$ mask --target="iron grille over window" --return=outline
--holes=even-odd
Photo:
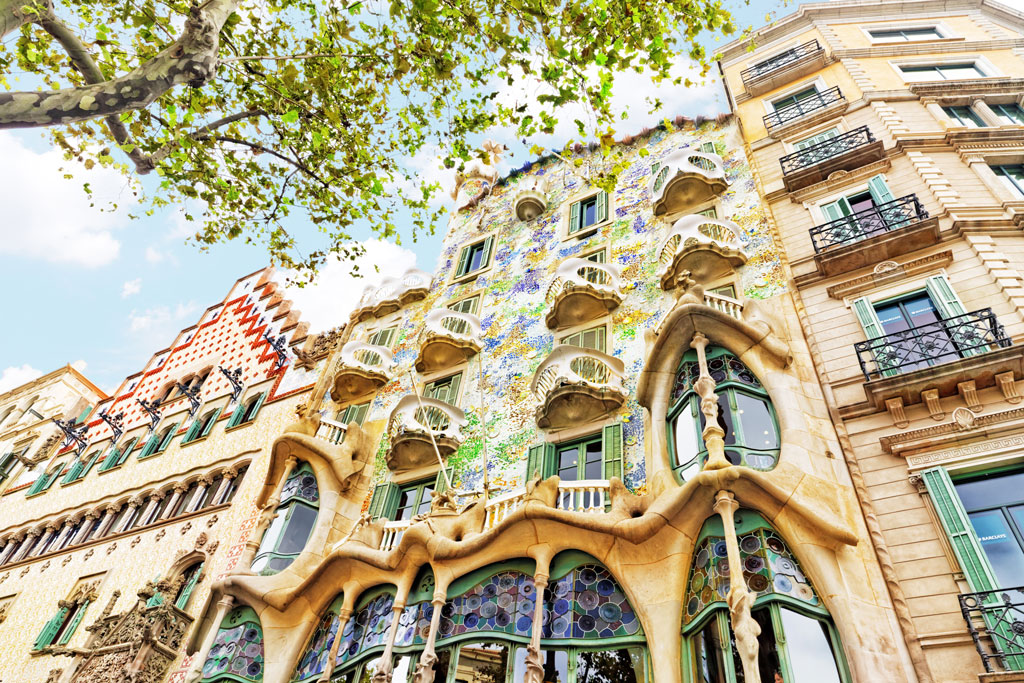
[[[992,660],[997,660],[1004,671],[1024,671],[1024,588],[1019,588],[966,593],[958,596],[961,610],[978,652],[982,659],[986,672],[994,672]]]
[[[929,214],[923,207],[914,193],[892,201],[872,207],[812,228],[810,233],[816,254],[836,247],[854,243],[904,227],[916,221],[927,219]]]
[[[823,141],[792,153],[780,158],[783,175],[789,174],[839,156],[863,146],[873,143],[875,139],[868,126],[863,126],[843,134]]]
[[[763,76],[769,73],[799,60],[820,50],[821,48],[818,41],[814,39],[741,71],[741,78],[745,83]]]
[[[990,308],[985,308],[857,343],[855,347],[862,372],[868,381],[882,377],[902,374],[929,365],[933,365],[987,352],[994,347],[1010,347],[1012,342]]]
[[[792,104],[779,108],[763,117],[765,127],[770,133],[773,129],[800,118],[808,114],[845,99],[838,86],[835,86],[826,90],[803,98]]]

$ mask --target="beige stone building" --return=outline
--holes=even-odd
[[[435,273],[416,271],[367,291],[348,324],[346,343],[333,354],[303,418],[275,439],[255,503],[264,510],[233,570],[212,585],[203,619],[189,637],[190,683],[278,683],[323,681],[417,683],[645,683],[767,681],[915,681],[915,668],[830,417],[734,118],[708,122],[684,119],[628,137],[617,146],[624,170],[607,191],[593,182],[607,163],[598,152],[579,146],[571,159],[537,159],[499,179],[494,156],[459,173],[447,235]]]
[[[778,237],[799,320],[839,441],[832,454],[846,460],[885,581],[875,587],[891,599],[919,681],[1024,680],[1022,595],[1017,589],[1024,584],[1024,539],[1021,399],[1024,284],[1024,238],[1020,235],[1024,207],[1024,15],[991,1],[839,2],[810,4],[753,35],[754,50],[739,42],[725,46],[720,66],[752,166]]]
[[[269,269],[244,277],[217,303],[107,397],[71,368],[63,368],[0,398],[3,423],[5,443],[25,465],[13,465],[0,504],[0,674],[3,683],[161,681],[181,663],[180,648],[215,579],[233,567],[255,520],[254,500],[266,467],[268,445],[295,416],[296,405],[307,400],[332,338],[306,339],[305,326],[278,291]],[[48,446],[22,450],[29,434]],[[70,418],[59,428],[49,417]]]

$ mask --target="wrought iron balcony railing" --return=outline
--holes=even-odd
[[[868,381],[907,373],[924,367],[937,365],[985,353],[996,347],[1010,347],[1012,342],[990,308],[986,308],[854,344],[862,372]]]
[[[916,194],[911,194],[895,200],[816,226],[809,231],[816,253],[821,253],[833,248],[854,243],[907,226],[914,222],[927,219],[929,215],[917,198]]]
[[[820,142],[782,157],[780,159],[782,170],[784,176],[839,156],[875,142],[875,138],[868,126],[862,126],[844,134]]]
[[[993,667],[993,662],[998,662],[1002,671],[1024,671],[1024,586],[1018,588],[967,593],[958,596],[962,613],[978,652],[982,659],[986,672],[993,672],[1001,670]],[[987,641],[982,636],[988,636]]]
[[[820,43],[815,39],[802,44],[741,71],[740,76],[744,83],[757,79],[790,64],[821,50]]]
[[[841,92],[839,86],[835,86],[812,96],[801,100],[793,104],[780,108],[762,117],[767,130],[770,134],[774,129],[801,118],[809,114],[823,109],[837,102],[845,100],[845,96]]]

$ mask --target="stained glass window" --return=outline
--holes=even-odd
[[[815,607],[820,606],[820,602],[808,578],[802,573],[797,562],[782,539],[771,528],[761,527],[739,535],[739,546],[747,588],[758,598],[770,594],[784,595],[795,598]],[[688,583],[685,604],[684,622],[689,623],[707,607],[715,603],[724,603],[730,587],[728,559],[725,538],[715,535],[708,535],[696,547]]]
[[[344,598],[340,595],[332,604],[320,621],[312,635],[300,660],[292,680],[296,682],[303,681],[319,676],[326,669],[331,648],[337,635],[339,624],[338,614]]]
[[[380,595],[373,599],[355,613],[348,621],[342,635],[343,639],[339,647],[336,662],[339,665],[355,657],[364,651],[385,643],[387,636],[387,629],[391,622],[394,594],[386,593]]]
[[[311,533],[317,519],[319,495],[316,479],[309,464],[303,462],[289,477],[282,490],[281,499],[274,518],[264,535],[252,566],[253,571],[263,575],[275,574],[287,568],[302,551]]]
[[[227,679],[255,683],[263,683],[264,655],[263,632],[256,612],[250,607],[244,606],[233,609],[223,621],[202,670],[203,681]]]
[[[535,606],[534,598],[535,590],[532,577],[517,571],[505,571],[492,576],[460,596],[448,600],[442,608],[442,615],[439,623],[438,640],[475,632],[505,633],[512,635],[529,635]]]
[[[545,593],[545,610],[542,637],[556,639],[567,638],[578,639],[605,638],[636,635],[640,633],[639,620],[620,587],[608,570],[598,565],[582,565],[550,584]]]

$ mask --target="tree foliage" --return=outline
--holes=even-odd
[[[143,183],[148,210],[169,205],[194,206],[195,240],[204,245],[239,238],[264,244],[273,262],[311,272],[333,251],[351,255],[352,228],[367,223],[381,237],[396,237],[397,223],[412,220],[412,233],[430,229],[438,218],[428,199],[437,187],[421,182],[408,161],[419,153],[438,150],[446,167],[453,168],[478,155],[478,134],[494,126],[513,127],[521,138],[553,131],[564,105],[581,102],[592,112],[589,122],[577,121],[581,137],[595,135],[608,147],[614,130],[611,96],[616,72],[645,70],[657,79],[670,79],[670,69],[680,55],[694,60],[705,74],[712,60],[698,41],[699,32],[732,33],[732,19],[719,0],[333,0],[209,0],[191,5],[181,0],[80,0],[57,8],[48,0],[0,0],[0,102],[0,128],[44,127],[69,157],[157,178]],[[521,78],[539,78],[546,87],[531,105],[497,97],[502,88],[514,88]],[[293,214],[322,233],[314,251],[288,229]],[[13,91],[10,75],[28,73],[38,90]]]

